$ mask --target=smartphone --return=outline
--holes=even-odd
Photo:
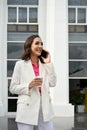
[[[45,58],[47,57],[48,53],[47,51],[43,50],[42,51],[41,56]]]

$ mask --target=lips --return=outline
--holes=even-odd
[[[36,49],[37,52],[40,53],[42,52],[42,48],[40,51],[40,49]]]

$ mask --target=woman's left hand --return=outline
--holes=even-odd
[[[51,56],[49,52],[47,50],[48,54],[46,58],[42,57],[43,61],[46,63],[50,63],[51,61]]]

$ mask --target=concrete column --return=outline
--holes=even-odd
[[[57,83],[56,87],[52,90],[54,92],[52,93],[54,109],[56,116],[74,116],[74,105],[73,107],[70,103],[69,105],[69,92],[68,75],[68,23],[67,25],[68,17],[67,13],[68,9],[68,1],[66,0],[58,1],[60,0],[47,0],[47,38],[48,48],[49,48],[52,55],[52,59],[53,59],[56,70],[57,78]]]
[[[43,42],[44,48],[46,45],[46,11],[47,13],[46,6],[46,0],[39,0],[38,13],[38,20],[39,30],[39,34]]]
[[[7,60],[6,62],[6,56],[7,54],[6,49],[7,49],[6,45],[7,35],[6,36],[7,29],[6,31],[7,23],[7,19],[6,15],[7,11],[6,0],[0,0],[0,116],[4,116],[6,113],[7,95],[6,97],[7,93],[7,82],[6,78],[7,80],[6,75],[7,77],[6,72],[6,66],[7,68],[6,64]]]

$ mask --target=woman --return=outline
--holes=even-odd
[[[14,94],[18,94],[17,108],[16,123],[17,121],[18,130],[33,130],[34,125],[38,125],[38,130],[53,130],[53,125],[51,119],[52,119],[54,115],[51,102],[49,87],[54,87],[56,83],[56,78],[53,65],[51,62],[51,58],[49,52],[48,52],[44,50],[46,53],[45,59],[42,54],[43,47],[43,44],[41,38],[37,35],[33,35],[29,37],[28,37],[24,44],[24,52],[22,56],[22,60],[16,62],[16,63],[13,74],[10,87],[10,92]]]

